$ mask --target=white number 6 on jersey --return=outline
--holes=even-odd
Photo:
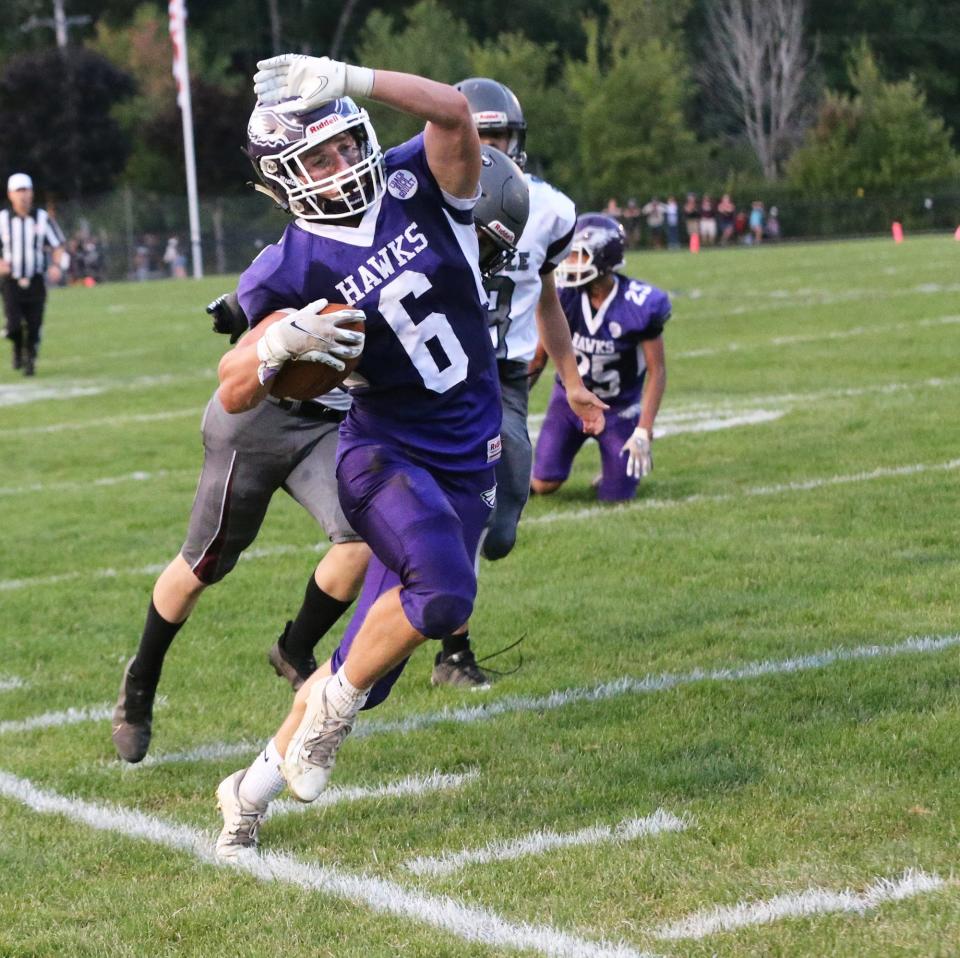
[[[444,314],[433,312],[416,323],[403,306],[402,299],[412,293],[417,299],[432,288],[430,282],[424,274],[414,271],[408,271],[399,275],[384,287],[380,294],[379,310],[395,333],[423,380],[425,386],[432,391],[442,393],[465,380],[468,367],[468,358]],[[436,341],[432,351],[428,344],[432,340]]]

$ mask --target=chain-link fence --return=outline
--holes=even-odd
[[[110,194],[57,205],[52,209],[67,238],[72,260],[70,272],[75,281],[91,276],[95,281],[128,279],[142,280],[190,273],[190,240],[186,197],[146,193],[126,188]],[[288,221],[287,217],[266,198],[251,192],[248,196],[202,199],[200,205],[200,223],[204,272],[209,275],[241,272],[265,245],[277,239]]]
[[[70,243],[72,281],[80,281],[89,276],[95,280],[146,279],[191,273],[187,202],[184,196],[156,195],[126,188],[104,196],[57,205],[53,210]],[[780,239],[822,239],[889,234],[892,221],[900,221],[906,232],[955,230],[960,223],[960,184],[913,185],[897,194],[852,196],[847,198],[812,197],[794,189],[767,185],[738,191],[733,197],[746,227],[733,236],[732,242],[748,242],[750,204],[759,199],[764,205],[765,224],[774,212]],[[202,199],[200,213],[204,270],[207,275],[241,272],[265,244],[276,241],[289,219],[266,198],[252,192],[246,196]],[[649,229],[644,216],[629,223],[633,246],[661,245],[664,236]],[[686,243],[682,207],[679,213],[679,241]]]

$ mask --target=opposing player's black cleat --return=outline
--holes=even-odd
[[[444,684],[481,690],[490,689],[490,680],[486,673],[478,666],[473,650],[469,648],[446,655],[442,650],[436,655],[431,677],[431,684],[436,685]]]
[[[14,342],[12,349],[12,369],[15,371],[20,371],[23,365],[23,361],[20,346]]]
[[[148,752],[152,731],[152,711],[156,688],[155,684],[148,685],[141,682],[131,673],[131,667],[135,660],[135,656],[128,661],[123,674],[119,696],[113,715],[112,724],[112,739],[119,756],[126,762],[135,763],[141,762]]]
[[[277,675],[287,680],[296,692],[317,668],[317,663],[315,658],[312,654],[306,658],[302,659],[291,657],[284,647],[284,642],[293,622],[288,620],[281,636],[269,651],[267,657],[270,664],[274,669]]]

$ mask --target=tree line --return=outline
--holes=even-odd
[[[249,79],[259,58],[281,50],[336,54],[355,62],[421,73],[448,82],[472,75],[496,76],[515,90],[527,113],[531,167],[572,195],[581,206],[601,206],[608,196],[638,197],[695,190],[787,191],[841,199],[895,193],[911,183],[944,183],[960,174],[955,128],[960,124],[960,78],[953,65],[960,48],[957,2],[867,0],[650,0],[486,0],[421,0],[413,5],[371,0],[345,0],[337,6],[301,0],[188,0],[190,59],[200,189],[208,197],[241,192],[251,173],[240,148],[252,100]],[[91,196],[125,184],[141,191],[177,194],[183,191],[183,162],[165,4],[157,2],[67,0],[67,13],[89,21],[73,26],[67,47],[56,48],[51,28],[37,22],[50,15],[49,0],[7,0],[0,15],[0,168],[29,168],[46,192],[68,200]],[[415,122],[372,105],[380,142],[390,146],[415,132]]]

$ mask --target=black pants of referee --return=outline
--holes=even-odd
[[[20,362],[28,362],[31,366],[37,354],[46,299],[46,287],[42,275],[35,275],[26,286],[9,276],[3,282],[3,302],[6,319],[6,336],[12,343],[14,354],[14,363],[19,368]]]

